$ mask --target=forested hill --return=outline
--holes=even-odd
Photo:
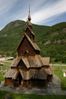
[[[57,61],[66,62],[66,22],[62,22],[64,23],[60,23],[50,27],[51,26],[46,26],[34,25],[33,23],[33,30],[36,36],[36,41],[41,50],[41,54],[44,56],[50,56],[52,60],[53,61]],[[16,50],[21,40],[24,33],[25,27],[25,22],[20,20],[15,20],[17,21],[14,21],[6,25],[0,32],[0,54],[2,55],[6,55],[13,56],[14,54],[14,57],[17,53]]]

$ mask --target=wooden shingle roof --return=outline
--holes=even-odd
[[[36,56],[32,56],[24,57],[23,55],[22,60],[27,67],[27,68],[31,68],[32,67],[36,68],[44,66],[49,66],[50,62],[50,58],[48,57],[44,57],[44,58],[39,55],[34,55]]]
[[[43,63],[42,63],[40,55],[34,55],[36,56],[32,56],[24,57],[23,55],[22,60],[23,61],[27,68],[39,68],[43,66]]]
[[[50,61],[50,57],[42,57],[41,60],[42,58],[42,63],[45,65],[49,65]]]
[[[44,70],[46,74],[51,75],[52,75],[52,70],[50,66],[49,68],[45,68]]]
[[[35,36],[34,32],[32,30],[29,26],[27,26],[26,31],[27,33],[27,28],[33,36]]]
[[[40,52],[40,49],[37,44],[30,39],[28,35],[25,34],[26,37],[35,50],[39,50]]]
[[[19,45],[17,49],[18,50],[22,43],[25,38],[26,38],[34,49],[40,51],[40,49],[36,43],[30,39],[28,35],[25,33],[23,39],[22,39],[20,44]]]
[[[17,57],[13,60],[13,64],[12,62],[11,67],[17,67],[17,66],[21,59],[21,57]]]
[[[7,73],[6,71],[5,78],[9,78],[16,79],[18,72],[16,69],[9,69]]]
[[[22,61],[25,65],[27,68],[41,68],[43,66],[49,66],[50,60],[50,58],[48,57],[44,57],[44,58],[39,55],[34,55],[36,56],[28,56],[16,57],[16,59],[14,59],[13,64],[12,62],[11,67],[17,67],[20,61]]]

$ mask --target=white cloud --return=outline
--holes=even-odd
[[[1,16],[5,13],[11,8],[12,8],[12,7],[17,0],[0,0],[0,14]]]
[[[52,18],[52,16],[54,16],[60,14],[64,12],[66,12],[66,0],[0,0],[0,27],[2,27],[9,22],[13,20],[22,19],[27,20],[27,16],[28,12],[29,1],[30,1],[31,9],[32,23],[39,23],[39,24],[43,21],[45,20],[45,23],[47,19]],[[21,8],[17,5],[20,5],[21,2],[22,6]],[[15,13],[11,11],[14,9]],[[16,9],[17,7],[17,11]]]
[[[38,23],[43,20],[47,20],[46,19],[58,14],[62,13],[66,11],[66,0],[60,0],[59,2],[54,5],[51,6],[51,8],[48,4],[49,7],[45,9],[41,9],[37,12],[35,12],[32,16],[32,22],[34,23]]]

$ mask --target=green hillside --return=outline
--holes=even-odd
[[[62,22],[64,23],[60,23],[51,27],[47,26],[45,26],[33,25],[33,30],[36,36],[36,41],[39,46],[41,50],[41,54],[44,56],[50,56],[52,60],[53,61],[57,61],[66,62],[66,22]],[[23,21],[18,20],[13,22],[12,22],[5,26],[5,28],[1,31],[0,32],[0,54],[4,55],[8,55],[13,56],[14,54],[14,57],[17,53],[16,50],[21,40],[24,33],[25,26],[25,22]]]

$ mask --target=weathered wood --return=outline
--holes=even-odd
[[[35,50],[34,49],[30,44],[29,42],[25,37],[23,43],[21,43],[20,47],[18,49],[18,55],[21,56],[31,55],[35,55]]]
[[[21,85],[23,87],[42,87],[46,86],[47,82],[51,81],[52,79],[52,71],[50,67],[50,58],[44,57],[43,58],[40,54],[40,50],[36,43],[34,39],[35,37],[35,36],[32,30],[32,25],[30,21],[31,21],[28,17],[28,22],[26,30],[24,36],[19,45],[17,49],[17,51],[18,55],[14,61],[14,62],[11,66],[11,70],[13,70],[13,72],[11,76],[10,74],[11,72],[8,73],[7,78],[5,76],[5,85],[15,85],[13,86],[17,87]],[[12,78],[10,80],[8,77],[8,76]]]

